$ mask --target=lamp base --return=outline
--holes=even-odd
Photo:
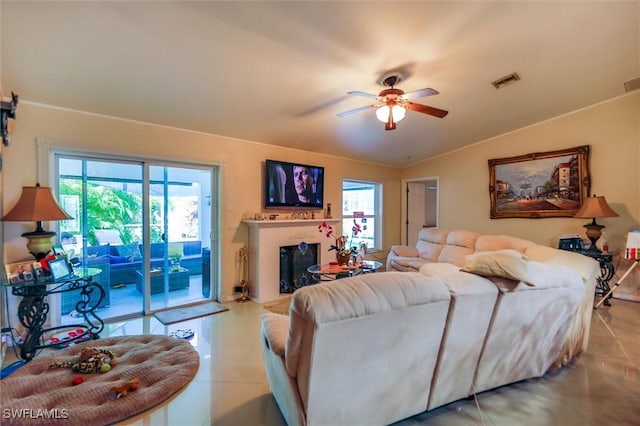
[[[601,237],[602,233],[602,229],[606,227],[605,226],[597,224],[594,218],[591,222],[582,226],[586,229],[586,234],[587,238],[591,241],[591,245],[586,251],[596,253],[601,253],[601,251],[596,245],[597,240]]]
[[[29,251],[38,261],[46,257],[51,250],[53,245],[51,238],[55,236],[56,232],[42,230],[42,231],[37,230],[32,232],[23,233],[22,237],[26,238],[28,242],[26,246]]]

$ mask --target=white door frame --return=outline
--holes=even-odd
[[[407,194],[408,183],[423,182],[430,182],[435,181],[436,185],[438,189],[436,195],[436,227],[439,226],[439,198],[440,194],[439,181],[439,177],[436,176],[432,177],[424,177],[404,179],[402,180],[401,201],[401,244],[406,245],[407,243]]]

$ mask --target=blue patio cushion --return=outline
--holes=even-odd
[[[117,246],[118,256],[126,257],[129,261],[133,262],[142,260],[142,256],[138,244],[134,243],[135,244],[126,244],[119,246]]]
[[[88,246],[87,249],[87,254],[88,256],[99,257],[107,255],[111,254],[110,253],[110,244],[103,244],[105,245],[92,246]]]
[[[163,258],[164,256],[164,243],[160,242],[161,243],[151,243],[150,246],[150,258],[152,259],[156,259]]]
[[[127,257],[123,256],[117,256],[109,255],[109,263],[112,264],[129,263],[129,259]]]
[[[201,241],[197,240],[199,241],[186,241],[181,244],[183,244],[183,248],[184,256],[197,255],[201,255],[202,251],[202,245]]]

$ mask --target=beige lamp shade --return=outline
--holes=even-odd
[[[583,204],[574,217],[577,218],[592,218],[593,221],[582,226],[586,229],[586,235],[591,242],[591,244],[587,251],[600,253],[600,251],[596,245],[597,240],[601,237],[604,226],[596,223],[596,218],[609,217],[617,217],[619,216],[614,210],[610,208],[606,201],[604,196],[598,196],[594,195],[595,196],[586,198]]]
[[[7,214],[2,217],[2,221],[34,221],[38,223],[35,231],[22,234],[22,236],[29,240],[27,247],[31,253],[38,260],[46,256],[52,247],[51,238],[57,234],[54,232],[46,231],[42,226],[42,221],[64,220],[73,219],[58,204],[54,198],[50,188],[38,185],[31,187],[23,187],[21,196],[17,203]]]
[[[583,204],[574,217],[577,218],[590,218],[613,217],[617,217],[619,216],[607,203],[604,196],[598,196],[594,195],[593,197],[588,197]]]

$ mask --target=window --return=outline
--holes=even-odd
[[[343,182],[343,203],[342,212],[343,222],[342,227],[344,235],[351,235],[351,231],[354,226],[354,221],[361,226],[362,232],[353,238],[354,245],[366,244],[368,252],[369,251],[382,249],[382,238],[381,203],[382,184],[380,183],[351,180],[344,179]]]

